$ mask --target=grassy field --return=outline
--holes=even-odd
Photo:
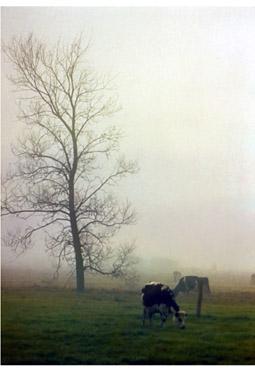
[[[179,330],[169,320],[162,329],[159,325],[159,319],[155,318],[153,326],[143,328],[141,324],[141,309],[140,296],[134,292],[91,290],[80,296],[73,291],[34,289],[2,291],[2,364],[255,364],[255,293],[216,293],[205,299],[203,307],[203,315],[200,319],[194,316],[195,296],[181,297],[178,301],[183,309],[189,313],[186,330]]]

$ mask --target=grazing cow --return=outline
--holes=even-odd
[[[184,293],[188,293],[193,290],[195,290],[197,289],[199,280],[203,281],[203,285],[206,292],[209,294],[211,293],[209,286],[209,280],[207,277],[189,276],[185,276],[180,279],[176,286],[173,290],[175,297],[181,292]]]
[[[255,285],[255,273],[251,275],[251,280],[250,281],[252,285]]]
[[[187,315],[185,311],[180,311],[179,307],[175,301],[173,291],[167,286],[157,282],[151,282],[146,284],[142,290],[143,314],[143,326],[145,323],[146,318],[148,318],[151,325],[153,315],[159,312],[161,320],[161,325],[162,327],[167,318],[170,314],[174,314],[174,319],[180,328],[185,328],[185,322],[184,320]]]

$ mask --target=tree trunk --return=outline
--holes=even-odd
[[[69,184],[69,202],[70,220],[74,247],[76,264],[76,290],[80,293],[84,292],[84,273],[83,258],[81,250],[81,246],[80,237],[78,229],[77,218],[76,214],[74,196],[75,192],[74,183],[75,174],[77,169],[78,162],[77,145],[77,139],[75,135],[75,113],[73,110],[72,129],[73,151],[73,165],[72,169],[70,173]]]
[[[85,284],[84,271],[82,255],[81,255],[80,251],[76,250],[75,249],[76,265],[76,289],[78,293],[80,293],[84,292],[85,288]]]
[[[81,251],[81,246],[79,237],[77,224],[76,219],[75,217],[71,219],[71,226],[73,239],[75,256],[76,266],[76,289],[78,293],[84,292],[85,287],[84,270],[83,259]]]
[[[69,197],[70,219],[72,234],[74,250],[75,254],[76,268],[76,289],[78,293],[84,292],[85,283],[84,282],[84,272],[83,259],[81,251],[81,246],[79,234],[78,229],[76,216],[74,204],[74,194],[73,181],[69,186],[69,188],[70,192]]]

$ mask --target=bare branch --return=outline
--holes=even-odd
[[[63,261],[72,267],[75,265],[77,277],[77,288],[81,291],[84,287],[84,270],[115,276],[125,276],[133,263],[131,257],[134,247],[128,245],[122,246],[118,249],[112,247],[112,239],[122,226],[132,224],[136,216],[129,203],[119,205],[120,200],[112,192],[114,186],[124,177],[137,171],[136,163],[127,161],[122,157],[117,160],[116,153],[119,149],[120,132],[113,126],[100,124],[119,109],[110,89],[110,79],[99,78],[88,65],[87,58],[88,45],[82,48],[82,36],[68,46],[64,46],[59,43],[51,48],[31,35],[26,38],[14,38],[10,44],[4,46],[4,50],[14,69],[11,80],[21,93],[19,122],[24,125],[23,136],[12,150],[17,159],[4,180],[2,202],[2,216],[11,218],[16,217],[23,219],[26,224],[25,230],[14,238],[10,236],[10,247],[16,250],[24,250],[33,245],[32,238],[38,232],[43,231],[46,236],[46,250],[57,258],[56,277]],[[36,218],[38,225],[33,225]]]

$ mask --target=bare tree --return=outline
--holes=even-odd
[[[15,68],[15,72],[11,80],[23,95],[20,106],[21,114],[19,118],[28,129],[15,147],[14,152],[18,159],[15,166],[3,181],[2,216],[19,216],[31,223],[19,234],[15,233],[8,244],[16,250],[25,250],[33,244],[33,236],[40,231],[46,231],[46,246],[58,259],[58,269],[63,261],[75,265],[77,290],[84,291],[84,271],[92,271],[107,275],[123,276],[127,273],[132,263],[133,245],[126,244],[119,247],[113,247],[112,238],[121,226],[131,224],[134,220],[134,212],[128,202],[121,205],[110,189],[122,178],[137,171],[136,163],[127,161],[122,157],[118,157],[120,133],[114,126],[106,126],[105,120],[115,112],[118,108],[114,99],[108,96],[108,84],[104,78],[99,79],[87,65],[86,60],[88,47],[82,48],[81,37],[67,47],[59,43],[52,49],[32,36],[24,39],[13,39],[11,43],[5,46],[5,53]]]

